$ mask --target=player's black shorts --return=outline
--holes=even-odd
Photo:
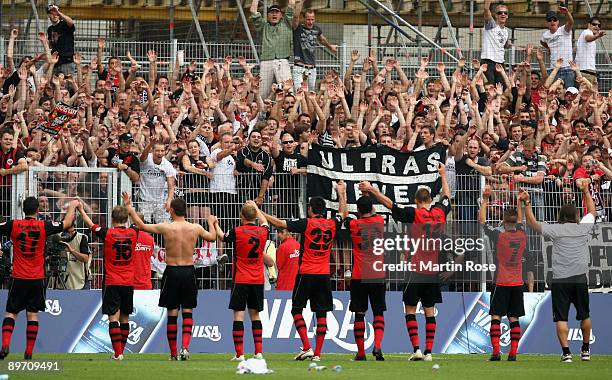
[[[184,309],[191,309],[197,307],[197,285],[195,272],[195,268],[192,264],[191,266],[167,266],[163,274],[160,293],[159,306],[170,309],[177,309],[181,307]]]
[[[118,310],[123,314],[130,315],[133,311],[133,299],[134,291],[132,286],[109,285],[104,287],[102,295],[103,299],[102,306],[102,313],[108,315],[114,315]]]
[[[576,311],[576,320],[584,320],[589,318],[589,302],[588,283],[586,275],[579,275],[561,279],[553,279],[551,287],[552,298],[553,318],[554,322],[561,321],[568,321],[570,305],[574,304]]]
[[[43,279],[23,279],[11,278],[9,284],[9,289],[6,307],[6,311],[10,313],[16,314],[24,310],[28,312],[45,311],[46,287]]]
[[[525,315],[523,296],[523,286],[504,286],[496,285],[491,296],[490,315],[514,317],[520,317]]]
[[[237,311],[243,311],[245,308],[257,310],[259,312],[263,310],[264,298],[264,284],[234,284],[230,298],[229,309]]]
[[[416,306],[420,300],[423,307],[432,307],[437,303],[442,303],[442,295],[438,281],[437,275],[427,275],[411,272],[409,276],[409,280],[403,292],[403,301],[405,305]]]
[[[329,274],[297,274],[296,280],[292,295],[292,300],[293,308],[302,309],[306,307],[307,301],[310,301],[310,309],[314,312],[325,312],[333,310],[333,300],[331,288],[331,283]]]
[[[371,280],[364,281],[356,279],[351,279],[350,300],[349,310],[353,312],[366,312],[368,309],[368,298],[374,312],[382,312],[386,311],[386,301],[385,297],[386,291],[386,285],[384,281],[374,282]]]

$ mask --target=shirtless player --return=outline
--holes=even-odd
[[[127,193],[123,193],[124,203],[134,224],[140,229],[147,232],[163,235],[166,249],[166,269],[163,274],[159,306],[167,308],[167,334],[170,350],[170,360],[178,360],[177,349],[177,322],[179,309],[182,308],[182,344],[180,354],[180,360],[186,360],[190,357],[188,350],[193,324],[192,311],[197,305],[197,290],[193,254],[198,238],[210,241],[216,241],[216,232],[213,226],[218,219],[211,214],[208,218],[209,231],[205,230],[201,225],[190,223],[185,220],[186,212],[186,202],[181,199],[174,199],[170,205],[171,223],[153,224],[145,224],[132,206],[130,197]]]

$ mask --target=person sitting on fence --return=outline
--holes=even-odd
[[[61,12],[58,6],[50,4],[47,8],[47,14],[51,23],[47,30],[47,37],[50,44],[51,51],[59,53],[59,61],[54,68],[54,73],[62,72],[65,75],[76,73],[76,68],[73,57],[75,51],[74,36],[76,30],[74,21],[68,16]]]

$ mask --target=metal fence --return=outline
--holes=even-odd
[[[348,45],[343,43],[339,45],[337,54],[333,54],[325,48],[320,46],[315,49],[317,65],[317,80],[323,79],[326,71],[335,70],[343,77],[351,61],[351,55],[354,50],[358,51],[360,58],[356,65],[355,72],[359,72],[363,59],[373,51],[378,58],[378,65],[382,66],[388,57],[398,59],[409,78],[413,78],[415,72],[419,69],[421,57],[426,56],[430,59],[429,74],[432,79],[439,76],[435,68],[436,63],[441,62],[446,65],[446,75],[450,76],[456,67],[456,62],[440,50],[427,47],[407,46],[386,46]],[[148,76],[149,64],[147,50],[156,50],[158,57],[158,73],[171,73],[177,52],[183,50],[186,64],[194,60],[200,73],[206,58],[201,44],[190,42],[180,42],[176,39],[172,41],[107,41],[103,56],[105,65],[109,56],[117,56],[123,60],[124,66],[130,64],[125,55],[128,50],[140,66],[139,75]],[[218,61],[229,55],[235,59],[232,68],[235,75],[243,73],[235,60],[241,56],[245,57],[248,63],[255,65],[254,74],[258,72],[257,62],[250,44],[236,44],[208,43],[207,47],[212,58]],[[612,86],[612,64],[607,61],[606,52],[599,52],[597,56],[597,65],[599,76],[599,92],[606,93]],[[29,39],[16,41],[17,48],[14,57],[16,63],[25,55],[33,56],[42,51],[40,41]],[[97,39],[80,39],[75,42],[75,50],[81,52],[83,64],[88,63],[96,56],[97,46]],[[526,52],[524,48],[514,47],[506,50],[506,70],[526,59]],[[471,59],[480,59],[480,49],[466,49],[461,52],[466,59],[468,70],[471,66]],[[4,56],[8,42],[5,38],[0,38],[0,53]],[[534,51],[532,58],[532,71],[539,71]],[[548,66],[548,54],[546,50],[544,59]],[[258,52],[262,47],[256,45]]]
[[[80,199],[95,223],[110,227],[110,211],[119,201],[121,191],[132,191],[134,203],[145,216],[146,222],[163,222],[169,218],[164,209],[165,197],[164,188],[156,189],[163,196],[143,201],[142,189],[134,187],[126,176],[113,169],[31,167],[28,172],[13,176],[11,213],[3,218],[21,218],[21,202],[26,195],[38,196],[41,204],[40,218],[61,221],[67,202],[73,199]],[[188,219],[207,228],[206,219],[209,212],[219,217],[222,229],[226,231],[239,224],[239,209],[245,201],[256,198],[262,175],[209,175],[178,173],[175,196],[184,198],[188,206]],[[487,222],[495,225],[499,223],[506,208],[516,206],[516,197],[521,185],[508,176],[469,176],[448,174],[453,188],[452,211],[448,218],[447,233],[452,237],[482,236],[476,221],[482,188],[486,183],[492,187],[493,193],[487,215]],[[199,242],[193,255],[197,270],[199,288],[226,289],[231,287],[232,269],[232,248],[230,244]],[[305,217],[305,175],[274,174],[262,205],[262,210],[282,218]],[[530,190],[534,209],[538,220],[555,223],[558,209],[564,203],[583,204],[580,194],[576,192],[573,179],[547,177],[542,185]],[[523,263],[524,277],[530,291],[542,291],[545,287],[545,271],[540,238],[527,228],[529,237],[527,254]],[[350,242],[339,242],[334,246],[330,261],[333,290],[345,290],[349,288],[353,258]],[[453,274],[449,281],[443,283],[444,289],[452,291],[467,291],[484,290],[492,284],[493,272],[459,272]],[[92,255],[91,270],[92,288],[101,288],[103,279],[103,268],[101,244],[97,239],[90,239]],[[154,287],[159,286],[158,281],[164,268],[164,241],[157,235],[155,255],[152,260],[152,279]],[[478,263],[495,263],[494,251],[490,248],[483,251],[466,252],[465,259]],[[612,193],[609,186],[604,186],[601,194],[603,214],[610,215],[612,211]],[[389,289],[402,289],[404,278],[392,274],[388,276]],[[217,258],[227,253],[229,260],[217,266]],[[89,234],[78,217],[77,230]],[[278,246],[276,234],[272,233],[270,245]],[[441,260],[457,259],[450,251]],[[274,282],[274,271],[267,276]],[[222,192],[217,186],[223,182]]]

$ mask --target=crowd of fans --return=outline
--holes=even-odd
[[[566,8],[546,14],[548,31],[541,37],[544,48],[525,46],[525,61],[509,67],[504,62],[504,49],[508,48],[507,7],[500,5],[493,14],[486,2],[482,60],[459,60],[454,71],[421,57],[419,69],[407,71],[397,58],[378,59],[374,49],[365,57],[353,50],[345,73],[330,70],[317,77],[314,49],[319,43],[335,51],[315,22],[314,11],[301,12],[302,1],[290,0],[286,11],[273,4],[262,17],[255,0],[250,8],[254,25],[262,39],[261,65],[255,68],[242,57],[211,58],[199,66],[194,60],[180,67],[178,58],[167,73],[161,70],[155,50],[148,51],[149,71],[144,73],[128,50],[125,57],[107,56],[105,39],[98,39],[98,54],[88,61],[74,48],[75,22],[53,5],[48,11],[51,24],[47,33],[38,33],[43,53],[14,62],[13,53],[18,30],[11,31],[5,65],[0,68],[0,83],[3,95],[0,101],[0,153],[1,217],[9,216],[11,175],[33,166],[114,168],[125,173],[137,188],[138,207],[148,222],[168,221],[167,207],[174,196],[184,196],[190,206],[189,217],[203,222],[209,211],[232,220],[242,202],[250,198],[260,205],[281,200],[294,205],[300,200],[297,191],[284,196],[278,189],[299,189],[299,178],[306,173],[306,158],[310,144],[344,148],[381,144],[406,153],[440,144],[448,145],[447,170],[456,202],[455,220],[476,221],[481,175],[494,186],[493,211],[512,203],[511,191],[527,187],[539,219],[555,220],[550,203],[574,198],[575,178],[589,178],[600,218],[605,219],[610,203],[602,193],[611,178],[612,92],[607,97],[599,94],[595,64],[595,40],[604,36],[599,19],[592,17],[578,41],[578,52],[573,59],[571,33],[575,22]],[[65,202],[79,197],[94,214],[105,208],[107,173],[97,174],[56,172],[38,176],[43,215],[57,219]],[[60,103],[77,110],[55,136],[39,129],[56,118]],[[298,207],[284,207],[276,211],[284,217],[298,217]],[[546,65],[544,50],[548,48],[552,61]],[[231,203],[236,209],[219,210]],[[559,25],[564,15],[567,23]]]

